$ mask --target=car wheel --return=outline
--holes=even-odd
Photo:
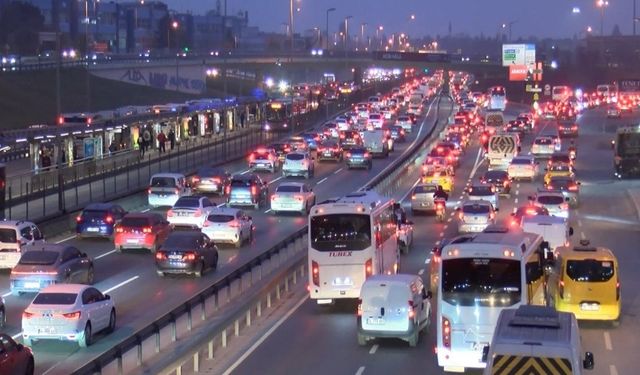
[[[357,335],[358,345],[361,346],[365,346],[367,343],[367,337],[361,334],[359,334]]]
[[[0,327],[4,327],[6,323],[6,316],[4,308],[2,309],[0,309]]]
[[[160,277],[164,277],[165,275],[165,273],[161,271],[157,271],[157,275]]]
[[[111,333],[115,331],[116,323],[116,314],[115,309],[112,309],[110,315],[109,324],[106,330],[107,333]]]
[[[202,277],[204,273],[204,269],[205,267],[204,262],[200,262],[198,270],[195,272],[195,276],[198,277]]]
[[[87,322],[82,337],[78,343],[80,347],[85,348],[91,345],[92,341],[92,331],[90,322]]]
[[[416,326],[414,333],[409,339],[408,342],[410,347],[416,347],[418,342],[419,336],[419,331]]]
[[[117,246],[116,248],[116,252],[121,253],[123,252],[123,247],[121,246]]]
[[[86,284],[89,285],[93,284],[94,280],[94,270],[92,266],[88,269],[86,280]]]
[[[238,248],[242,247],[243,243],[243,236],[242,231],[239,236],[239,237],[238,241],[233,245],[237,248]]]

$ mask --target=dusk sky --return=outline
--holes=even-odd
[[[372,36],[375,26],[383,25],[386,33],[401,32],[420,35],[446,34],[450,20],[454,33],[464,32],[476,35],[482,32],[486,35],[495,35],[502,23],[515,22],[512,27],[513,38],[535,35],[539,37],[563,37],[572,36],[591,26],[594,33],[600,33],[600,10],[595,6],[596,0],[537,0],[533,1],[515,0],[357,0],[293,0],[302,9],[295,14],[294,25],[297,32],[318,26],[325,30],[326,15],[325,10],[331,6],[338,9],[330,14],[330,30],[335,33],[339,21],[350,15],[350,35],[355,35],[351,31],[360,33],[360,23],[367,22],[368,33]],[[230,15],[240,10],[248,10],[250,24],[266,31],[284,31],[283,23],[288,21],[289,0],[227,0]],[[623,34],[632,34],[632,20],[633,0],[609,0],[609,5],[605,12],[604,34],[611,34],[614,24],[618,24]],[[216,0],[164,0],[173,9],[180,12],[190,11],[196,14],[215,8]],[[574,6],[580,7],[580,14],[571,13]],[[415,21],[410,21],[411,14],[415,14]],[[640,23],[637,30],[640,35]]]

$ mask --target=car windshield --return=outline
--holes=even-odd
[[[367,151],[366,150],[362,148],[351,148],[353,149],[349,150],[349,153],[353,155],[358,154],[358,155],[363,154]]]
[[[124,217],[121,223],[121,226],[126,227],[132,228],[136,228],[145,227],[150,225],[150,223],[149,219],[141,217]]]
[[[578,282],[605,282],[610,280],[614,275],[614,265],[612,261],[602,261],[594,259],[586,259],[582,260],[567,260],[566,272],[567,276],[571,279]]]
[[[494,195],[495,193],[492,188],[491,186],[472,186],[469,193],[470,195],[481,196],[485,196]]]
[[[107,211],[103,210],[84,210],[81,216],[84,218],[104,218],[107,213]]]
[[[75,304],[77,297],[77,293],[39,293],[35,298],[32,303],[36,305],[71,305]]]
[[[172,248],[183,249],[190,248],[192,249],[197,247],[197,239],[199,238],[200,232],[175,232],[168,237],[162,245],[162,247],[167,248]]]
[[[442,283],[443,301],[458,306],[505,307],[513,305],[521,301],[521,273],[519,261],[508,259],[478,258],[462,258],[460,259],[445,259],[442,264]]]
[[[5,243],[16,243],[17,241],[17,233],[15,229],[9,228],[2,228],[4,229],[0,229],[0,242]]]
[[[178,199],[174,205],[174,208],[199,208],[200,206],[200,198],[198,197],[182,197]]]
[[[514,158],[513,160],[512,158],[511,164],[518,165],[529,165],[531,164],[531,160],[530,159],[522,158]]]
[[[54,251],[46,251],[35,250],[26,252],[20,257],[19,263],[25,265],[53,265],[57,260],[59,256],[59,253]]]
[[[463,213],[472,214],[487,214],[491,211],[488,205],[464,205],[462,209]]]
[[[272,147],[276,152],[282,152],[286,149],[290,147],[289,146],[285,144],[273,144]]]
[[[298,193],[301,191],[301,187],[300,186],[292,185],[282,185],[277,187],[276,192],[281,193]]]
[[[398,121],[401,122],[409,122],[410,120],[410,118],[406,116],[400,116],[399,118],[398,116]]]
[[[372,241],[371,232],[370,216],[359,214],[329,214],[327,215],[315,216],[310,219],[311,246],[316,250],[322,251],[359,250],[363,250],[370,246]]]
[[[381,115],[379,114],[372,114],[368,117],[373,120],[377,120],[381,119]]]
[[[537,145],[548,145],[552,144],[553,140],[549,138],[538,138],[533,142]]]
[[[232,215],[224,214],[213,214],[208,216],[207,220],[210,222],[217,223],[225,223],[233,221],[236,218]]]
[[[292,160],[296,161],[305,159],[304,158],[304,155],[302,154],[293,153],[291,154],[286,155],[286,159],[288,160]]]
[[[234,187],[250,187],[251,185],[251,180],[247,179],[233,179],[231,182],[231,186]]]
[[[152,177],[150,185],[153,187],[172,187],[176,186],[176,182],[174,178],[172,177]]]
[[[558,205],[563,203],[565,199],[561,196],[549,195],[545,195],[543,196],[538,197],[538,202],[544,205]]]
[[[571,170],[570,166],[566,165],[552,165],[549,169],[549,171],[558,172],[570,172]]]
[[[438,188],[434,185],[420,185],[415,187],[414,192],[415,194],[426,193],[434,193],[437,189]]]
[[[489,180],[505,180],[509,177],[506,171],[494,170],[493,171],[489,171],[485,173],[485,178]]]

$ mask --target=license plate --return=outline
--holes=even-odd
[[[324,156],[330,156],[333,155],[329,152],[326,152],[325,151]]]
[[[90,227],[86,229],[88,230],[86,231],[91,232],[99,232],[99,228],[95,227]]]
[[[385,323],[385,320],[382,318],[368,318],[367,320],[367,324],[372,325],[381,325]]]
[[[35,289],[39,289],[40,287],[40,283],[38,282],[25,282],[24,286],[26,287],[24,288]]]
[[[186,212],[185,212],[178,213],[178,217],[179,216],[185,217],[190,215],[190,213]]]
[[[139,242],[138,239],[128,239],[126,242],[130,244],[137,244]]]
[[[42,333],[47,334],[53,334],[55,333],[55,329],[52,327],[45,327],[47,328],[42,328],[38,329],[38,332],[42,334]]]
[[[182,260],[182,255],[170,255],[167,257],[171,260]]]
[[[599,304],[595,303],[583,303],[580,305],[581,309],[581,310],[588,311],[598,311],[599,309]]]

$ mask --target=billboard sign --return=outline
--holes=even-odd
[[[529,68],[525,65],[509,65],[509,81],[526,81],[527,79]]]
[[[525,65],[531,68],[535,68],[536,56],[535,44],[504,44],[502,47],[502,62],[503,66],[516,65]]]
[[[638,79],[624,79],[619,81],[619,90],[620,92],[629,93],[635,93],[640,92],[640,80]]]

